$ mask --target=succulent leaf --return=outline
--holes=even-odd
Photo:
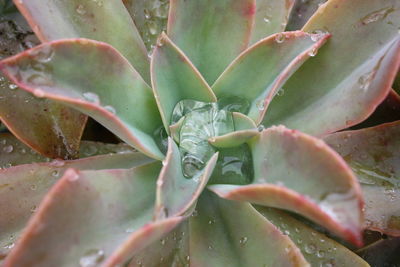
[[[183,100],[187,99],[205,102],[215,102],[216,98],[210,87],[190,61],[166,35],[162,34],[158,40],[158,44],[153,53],[151,65],[151,72],[153,89],[165,128],[169,132],[169,126],[171,122],[173,111],[177,103]]]
[[[0,247],[5,249],[0,251],[0,255],[6,255],[9,251],[25,226],[30,216],[36,212],[38,206],[49,190],[60,178],[67,169],[70,168],[85,170],[129,168],[146,164],[155,160],[147,157],[140,153],[134,152],[130,153],[97,156],[88,158],[70,161],[66,161],[56,160],[48,163],[30,164],[4,169],[0,171],[0,207],[2,211],[2,216],[0,216]]]
[[[27,20],[31,27],[42,42],[47,42],[60,39],[73,38],[87,38],[107,43],[113,46],[124,55],[141,75],[144,80],[149,84],[150,80],[149,69],[149,62],[146,49],[140,36],[128,12],[121,1],[117,0],[100,0],[90,1],[70,0],[66,1],[50,0],[32,0],[24,1],[14,0],[15,4]]]
[[[94,263],[99,263],[107,257],[125,240],[128,232],[137,230],[151,220],[154,202],[156,177],[161,165],[157,162],[126,170],[77,171],[73,169],[68,169],[63,176],[45,197],[37,211],[30,221],[19,241],[5,261],[5,265],[12,266],[31,266],[37,264],[44,266],[67,266],[73,262],[80,263],[92,259]]]
[[[30,94],[21,90],[0,73],[0,118],[10,131],[33,149],[49,157],[69,159],[77,157],[77,152],[79,148],[79,143],[86,121],[86,116],[74,110],[52,101],[39,99],[35,98]],[[10,19],[0,18],[0,59],[20,52],[39,43],[19,13],[14,13]]]
[[[346,131],[337,133],[330,135],[325,138],[326,142],[341,154],[356,174],[362,187],[366,205],[365,210],[366,228],[391,235],[400,236],[400,209],[399,205],[400,195],[400,143],[399,139],[400,131],[400,121],[369,128],[353,131]]]
[[[173,230],[185,217],[171,217],[166,219],[160,220],[146,224],[131,235],[129,237],[106,261],[103,266],[106,267],[112,267],[117,266],[123,264],[129,260],[134,255],[155,242]]]
[[[205,191],[201,196],[198,203],[196,213],[190,218],[189,225],[190,237],[189,241],[190,257],[190,266],[276,266],[280,265],[295,266],[309,266],[300,251],[290,239],[289,237],[283,234],[272,224],[254,209],[250,204],[220,199],[212,193]]]
[[[273,1],[269,0],[256,0],[256,5],[255,22],[253,30],[251,39],[251,43],[253,44],[267,36],[269,36],[275,33],[282,32],[284,31],[289,18],[290,13],[296,0]]]
[[[329,36],[329,34],[310,34],[298,31],[294,32],[279,33],[266,38],[257,43],[243,52],[239,57],[234,60],[213,85],[212,88],[217,97],[232,96],[243,98],[251,103],[251,108],[247,115],[258,124],[262,121],[269,103],[289,77],[314,53],[324,44]]]
[[[163,167],[157,181],[157,193],[154,219],[163,219],[167,217],[171,217],[184,215],[189,208],[194,204],[206,185],[210,177],[216,163],[218,157],[218,153],[214,154],[202,170],[198,172],[195,176],[188,178],[184,177],[181,155],[179,148],[171,138],[169,138],[169,147],[166,157],[163,162]]]
[[[322,225],[343,238],[357,245],[362,243],[360,233],[363,222],[362,209],[363,203],[360,188],[352,171],[339,156],[322,141],[302,133],[284,128],[284,126],[270,128],[260,133],[260,135],[249,142],[251,147],[254,167],[254,179],[251,184],[242,186],[232,185],[212,185],[207,187],[222,197],[233,200],[246,201],[257,204],[285,209],[298,213]]]
[[[167,28],[168,35],[177,46],[180,47],[201,73],[209,84],[213,83],[233,59],[241,52],[246,49],[250,41],[256,10],[256,0],[221,0],[217,1],[211,0],[200,1],[196,0],[172,0],[170,3],[170,9]]]
[[[257,211],[267,218],[272,223],[283,233],[288,235],[301,251],[307,261],[313,266],[344,266],[365,267],[369,266],[367,263],[354,253],[342,245],[322,234],[307,226],[286,213],[276,209],[257,206]]]
[[[314,135],[319,136],[349,127],[362,121],[368,117],[385,97],[390,89],[400,63],[400,38],[397,30],[400,25],[400,2],[393,0],[383,2],[372,0],[331,0],[322,5],[315,14],[304,27],[302,31],[311,32],[327,31],[334,36],[327,45],[321,48],[316,57],[306,62],[286,83],[284,96],[275,99],[271,102],[269,111],[263,122],[265,126],[280,124]]]
[[[164,156],[159,149],[153,137],[154,133],[162,124],[151,89],[124,57],[113,48],[105,43],[84,39],[70,39],[56,41],[44,44],[15,56],[4,60],[0,64],[0,68],[18,85],[23,89],[41,98],[45,97],[59,102],[74,108],[94,118],[126,142],[151,157],[162,159]],[[93,63],[89,65],[84,63],[88,61]]]

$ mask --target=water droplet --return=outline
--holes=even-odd
[[[277,35],[276,33],[275,40],[277,43],[283,43],[286,37],[285,36],[283,33],[278,33]]]
[[[61,167],[65,165],[65,161],[64,161],[60,159],[55,159],[49,163],[53,166],[57,167]]]
[[[392,7],[385,7],[387,8],[383,8],[369,14],[368,14],[360,20],[362,25],[366,25],[370,23],[376,22],[385,18],[391,13],[396,10]]]
[[[10,90],[14,90],[19,87],[15,84],[9,84],[9,88]]]
[[[100,103],[100,100],[98,95],[94,93],[90,92],[87,92],[83,93],[83,95],[84,99],[92,103],[98,103],[96,104]]]
[[[113,114],[116,114],[116,111],[114,107],[109,105],[105,106],[104,105],[104,109]]]
[[[12,249],[15,245],[12,241],[11,243],[7,243],[4,247],[4,248],[10,250],[8,249]]]
[[[317,253],[317,257],[319,258],[323,258],[325,255],[325,251],[321,250],[320,249]]]
[[[35,205],[33,206],[32,206],[30,210],[32,213],[36,212],[37,208],[37,206]]]
[[[280,88],[277,92],[276,95],[279,96],[283,96],[284,94],[284,88]]]
[[[95,249],[91,249],[86,252],[83,257],[81,257],[79,262],[80,266],[81,267],[95,267],[99,265],[104,259],[105,255],[103,250]]]
[[[300,229],[297,227],[295,227],[295,232],[298,233],[300,232]]]
[[[160,242],[162,246],[164,246],[166,242],[166,240],[165,239],[161,239]]]
[[[374,71],[372,71],[361,76],[360,77],[358,81],[360,89],[364,91],[367,91],[369,88],[372,82],[375,77],[376,71],[372,70]]]
[[[322,30],[316,30],[312,32],[311,36],[311,40],[314,42],[316,42],[320,40],[326,36],[328,34],[330,34],[326,31]]]
[[[51,175],[54,177],[58,177],[59,175],[59,171],[58,170],[54,170]]]
[[[186,154],[183,158],[182,161],[182,165],[183,175],[187,178],[191,178],[204,168],[205,164],[202,160],[198,158],[194,155],[190,154]]]
[[[305,252],[309,254],[314,254],[316,249],[316,246],[313,244],[306,244],[304,248]]]
[[[312,57],[316,56],[318,52],[318,48],[315,47],[313,48],[310,50],[309,50],[308,54],[311,58]]]
[[[14,149],[15,148],[11,145],[8,145],[3,147],[3,151],[6,153],[11,153]]]
[[[241,246],[243,246],[247,243],[248,239],[247,237],[244,237],[240,238],[239,242]]]
[[[284,232],[283,230],[283,234],[286,235],[290,235],[290,231],[289,230],[285,230]]]
[[[33,93],[35,97],[39,98],[43,98],[45,96],[45,92],[43,90],[39,89],[34,89]]]
[[[263,99],[261,99],[257,101],[256,104],[257,107],[259,111],[263,111],[265,108],[265,100]]]
[[[30,187],[30,189],[34,191],[35,190],[37,189],[37,186],[34,184],[33,183]]]
[[[261,124],[260,124],[257,129],[258,129],[259,132],[262,132],[265,128],[265,126]]]
[[[76,9],[76,12],[80,15],[85,15],[87,12],[84,6],[80,4],[79,4]]]
[[[270,19],[268,17],[264,17],[263,20],[265,23],[269,24],[270,23]]]

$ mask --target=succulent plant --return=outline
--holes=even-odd
[[[142,0],[14,0],[17,6],[42,44],[21,52],[28,47],[21,47],[0,62],[0,69],[9,80],[3,78],[0,102],[0,114],[2,121],[12,133],[1,136],[0,207],[0,258],[5,266],[227,266],[362,266],[369,265],[352,251],[363,245],[363,228],[395,236],[400,235],[399,184],[399,121],[361,129],[347,129],[373,116],[387,105],[400,107],[400,98],[391,88],[400,64],[400,0],[355,0],[305,1],[229,0],[176,0],[155,2]],[[88,115],[121,139],[126,144],[114,145],[80,141]]]

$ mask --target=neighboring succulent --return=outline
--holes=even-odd
[[[167,33],[161,33],[150,57],[140,36],[146,36],[147,47],[151,48],[151,36],[164,27],[165,13],[156,21],[157,31],[149,28],[150,13],[135,15],[135,7],[146,7],[150,2],[135,0],[16,0],[15,3],[43,44],[0,61],[0,69],[11,81],[3,81],[10,89],[3,89],[0,101],[0,115],[4,124],[25,146],[10,135],[1,135],[1,164],[6,168],[0,171],[0,258],[8,266],[157,266],[368,266],[365,262],[344,245],[353,248],[363,245],[362,230],[366,228],[395,236],[400,235],[399,186],[399,121],[364,129],[339,132],[366,120],[384,99],[400,106],[398,95],[391,88],[400,64],[400,1],[352,0],[331,0],[321,5],[301,31],[284,32],[287,23],[293,30],[302,26],[306,14],[324,1],[312,1],[312,7],[305,7],[307,2],[299,1],[288,24],[293,1],[247,0],[170,0]],[[135,152],[125,146],[83,142],[79,151],[80,140],[87,119],[86,114],[96,120],[126,143],[140,152]],[[163,1],[153,8],[167,9],[168,3]],[[27,145],[40,153],[30,152]]]

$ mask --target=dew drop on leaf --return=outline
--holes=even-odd
[[[92,103],[100,103],[100,100],[98,95],[94,93],[90,92],[87,92],[83,93],[83,95],[84,99]]]

